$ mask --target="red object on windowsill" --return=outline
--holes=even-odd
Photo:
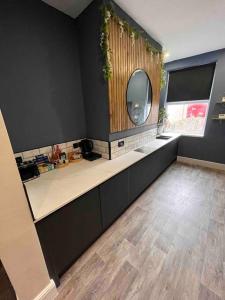
[[[204,117],[206,116],[207,104],[203,103],[199,104],[190,104],[188,105],[186,117],[188,118],[191,117]]]

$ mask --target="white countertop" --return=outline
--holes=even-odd
[[[149,148],[148,154],[132,151],[112,160],[100,159],[92,162],[85,160],[81,160],[80,162],[74,163],[62,169],[57,169],[41,175],[40,177],[25,184],[31,208],[36,222],[69,203],[110,178],[115,175],[124,170],[141,159],[162,147],[180,136],[177,134],[169,134],[172,138],[168,140],[162,140],[156,139],[144,146]]]

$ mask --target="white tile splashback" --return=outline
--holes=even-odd
[[[97,140],[92,140],[94,147],[93,151],[102,155],[102,157],[106,159],[110,159],[110,146],[111,148],[111,160],[140,147],[143,145],[148,143],[155,138],[157,130],[156,129],[152,129],[143,132],[139,134],[134,135],[121,139],[110,142],[103,141]],[[49,146],[44,147],[27,151],[18,153],[15,153],[15,157],[21,156],[25,161],[34,159],[36,155],[43,154],[47,155],[51,155],[52,148],[53,147]],[[80,143],[81,139],[79,140],[75,140],[59,144],[61,151],[68,153],[73,151],[73,143]],[[124,141],[124,146],[118,147],[118,141]]]
[[[44,154],[48,156],[50,156],[52,152],[52,146],[48,146],[40,148],[39,148],[14,154],[15,158],[21,156],[23,159],[25,161],[34,159],[36,155]],[[78,143],[82,140],[76,140],[65,143],[59,144],[59,146],[62,152],[64,152],[68,153],[74,150],[73,148],[73,144],[76,143]]]
[[[39,148],[40,154],[44,154],[48,155],[50,152],[51,154],[52,148],[51,146],[48,146],[46,147]]]
[[[111,159],[113,159],[138,148],[150,142],[154,139],[155,139],[157,133],[157,129],[153,129],[142,132],[142,133],[130,136],[123,139],[118,140],[111,142]],[[124,141],[124,146],[120,147],[118,147],[118,142],[121,142],[119,141]]]
[[[94,145],[93,151],[102,155],[103,158],[108,159],[109,159],[109,143],[105,141],[96,140],[92,140],[93,142],[93,147]]]
[[[33,150],[22,152],[24,160],[29,160],[30,157],[35,157],[35,156],[40,154],[40,150],[39,149],[35,149]]]

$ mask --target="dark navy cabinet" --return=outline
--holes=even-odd
[[[174,140],[158,150],[145,157],[145,158],[131,166],[129,169],[129,176],[130,180],[129,182],[130,190],[129,188],[130,196],[130,202],[134,201],[161,173],[175,160],[177,156],[178,140]]]
[[[36,223],[36,227],[50,275],[56,282],[58,284],[58,277],[62,275],[68,268],[87,248],[91,243],[95,241],[102,232],[101,215],[100,208],[99,191],[97,187],[89,192],[65,206],[50,215],[42,220]]]
[[[115,219],[119,217],[128,206],[129,204],[129,171],[128,169],[116,175],[104,183],[100,185],[100,197],[101,203],[102,219],[103,229],[105,229],[111,225],[115,220]]]
[[[0,299],[4,300],[16,300],[17,298],[13,287],[11,283],[3,265],[0,259]]]
[[[149,184],[149,180],[150,166],[148,166],[149,161],[148,157],[147,157],[136,163],[129,168],[130,188],[129,194],[130,198],[130,202],[133,202],[146,188]]]

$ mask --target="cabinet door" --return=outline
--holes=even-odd
[[[42,247],[50,273],[54,278],[54,275],[62,275],[65,271],[82,253],[102,232],[101,218],[99,194],[98,187],[89,192],[65,206],[58,210],[54,213],[37,223],[36,226]]]
[[[160,160],[161,163],[160,164],[159,174],[157,176],[163,171],[175,160],[176,160],[177,156],[178,146],[178,140],[174,140],[166,145],[166,146],[162,148],[157,151],[158,159],[156,160]]]
[[[130,202],[131,202],[137,198],[144,190],[148,185],[150,180],[149,179],[149,168],[150,166],[148,157],[147,157],[143,159],[130,167],[129,172],[130,172],[129,176],[130,180],[129,187],[130,185]]]
[[[112,178],[106,182],[100,185],[100,192],[101,206],[102,214],[103,230],[110,226],[117,217],[121,215],[124,210],[128,207],[129,203],[129,177],[128,170],[125,170]]]
[[[4,300],[16,300],[17,298],[15,292],[11,283],[5,270],[5,269],[2,264],[1,259],[0,262],[0,299]]]
[[[130,180],[129,184],[130,188],[130,202],[134,201],[161,173],[176,159],[177,155],[177,148],[178,142],[176,140],[169,143],[155,152],[149,155],[129,168],[130,172],[129,176]]]

